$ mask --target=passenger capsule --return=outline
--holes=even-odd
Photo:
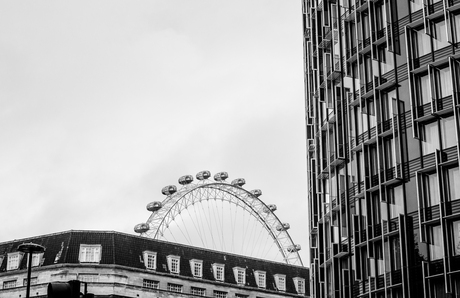
[[[251,191],[250,192],[253,196],[258,197],[262,195],[262,191],[260,189],[256,189]]]
[[[268,206],[263,208],[263,212],[267,213],[276,211],[277,210],[277,206],[274,204],[268,204],[270,205],[266,205]]]
[[[301,246],[298,244],[294,244],[296,245],[292,245],[288,247],[287,246],[287,251],[291,253],[294,252],[300,251],[301,250]]]
[[[211,175],[212,174],[208,171],[203,171],[199,172],[196,176],[197,179],[199,180],[203,180],[208,179]]]
[[[193,176],[191,175],[186,175],[181,177],[180,177],[178,181],[179,184],[183,185],[190,184],[193,180]]]
[[[240,186],[243,186],[245,183],[245,179],[241,178],[237,178],[239,179],[235,179],[230,183],[233,185],[242,187]]]
[[[160,209],[161,209],[162,206],[162,202],[156,201],[152,202],[150,202],[146,207],[148,211],[154,212]]]
[[[217,181],[226,181],[224,180],[228,178],[228,173],[226,172],[220,172],[214,175],[214,180]]]
[[[162,194],[166,195],[170,195],[174,194],[177,190],[176,186],[172,185],[171,185],[164,187],[162,190]]]
[[[134,231],[137,233],[144,233],[148,231],[149,229],[149,225],[145,223],[141,223],[136,225],[135,224]]]
[[[290,224],[288,223],[282,223],[282,224],[277,226],[276,229],[278,231],[285,231],[289,229],[290,228]]]

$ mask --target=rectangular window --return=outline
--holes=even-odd
[[[81,244],[80,246],[79,257],[79,261],[82,263],[99,263],[101,258],[101,245],[91,245]]]
[[[439,199],[438,190],[438,185],[436,172],[432,174],[422,174],[422,184],[425,201],[426,207],[430,207],[438,205],[440,201]]]
[[[43,253],[33,253],[32,256],[32,267],[35,267],[40,266],[43,255]],[[28,267],[28,263],[27,261],[27,265]]]
[[[9,281],[4,281],[3,284],[3,289],[15,288],[17,285],[15,284],[17,284],[16,280],[11,280]]]
[[[435,260],[443,258],[443,250],[442,235],[441,226],[433,226],[429,228],[429,248],[430,260]]]
[[[274,276],[275,278],[275,282],[276,286],[279,291],[285,291],[286,289],[286,284],[285,275],[275,274]]]
[[[460,220],[456,221],[455,220],[452,224],[452,230],[453,248],[453,255],[460,255]]]
[[[428,74],[427,74],[416,77],[416,97],[418,106],[422,106],[426,104],[431,104],[431,98],[430,85],[429,78]]]
[[[182,292],[183,286],[179,284],[169,283],[167,285],[167,290],[171,292],[183,293]]]
[[[457,168],[451,168],[447,169],[445,186],[447,190],[448,196],[448,200],[452,201],[455,200],[460,199],[460,174],[459,167],[455,167]]]
[[[30,284],[32,285],[36,285],[38,281],[38,277],[31,277],[30,282],[31,280]],[[27,286],[27,278],[24,278],[23,282],[23,286]]]
[[[294,277],[293,279],[296,290],[298,294],[305,294],[305,279],[298,277]]]
[[[446,118],[441,118],[440,120],[441,132],[441,136],[442,148],[445,149],[452,147],[457,145],[455,136],[456,134],[456,127],[455,122],[453,116]]]
[[[257,286],[261,288],[265,288],[266,286],[266,273],[263,271],[257,271],[259,270],[255,271],[255,275]]]
[[[156,270],[156,256],[157,256],[156,252],[146,251],[145,252],[144,250],[143,255],[144,264],[147,269],[151,269]]]
[[[245,283],[245,277],[246,277],[245,273],[245,269],[240,267],[234,267],[233,269],[236,283],[240,285],[244,285]]]
[[[159,282],[154,280],[144,279],[143,282],[143,287],[153,289],[159,289]]]
[[[435,152],[436,150],[440,148],[439,145],[439,136],[438,123],[436,122],[431,122],[433,123],[426,124],[421,127],[422,147],[422,154],[425,155]]]
[[[169,267],[169,271],[172,273],[179,274],[180,272],[180,257],[178,256],[168,255],[170,256],[167,256],[168,265]]]
[[[0,268],[3,262],[4,256],[2,255],[0,255]]]
[[[391,248],[392,256],[391,260],[392,266],[391,266],[393,270],[397,270],[401,269],[401,257],[400,242],[399,238],[395,237],[390,240],[390,244]]]
[[[7,270],[13,270],[18,269],[23,256],[23,253],[21,252],[15,252],[13,253],[9,253],[7,256]]]
[[[194,259],[190,260],[190,263],[192,274],[195,277],[202,277],[202,260],[199,260]]]
[[[88,283],[99,282],[99,274],[78,274],[78,279],[79,281]]]
[[[213,292],[213,297],[216,298],[227,298],[227,292],[215,290]]]
[[[250,295],[238,294],[240,293],[235,293],[235,298],[248,298],[249,296]]]
[[[214,278],[219,281],[224,281],[224,265],[222,264],[216,264],[216,263],[212,265],[213,269]]]
[[[204,296],[202,297],[206,296],[206,289],[202,288],[195,287],[191,287],[191,294],[197,296]]]

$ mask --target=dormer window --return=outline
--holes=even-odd
[[[21,252],[15,252],[11,253],[8,253],[7,258],[7,270],[14,270],[18,269],[22,259],[23,255],[23,253]]]
[[[296,290],[298,294],[305,294],[305,279],[303,278],[298,277],[294,277],[293,279]]]
[[[41,253],[33,253],[32,256],[32,267],[36,267],[41,265],[41,262],[43,258],[44,253],[43,252]],[[30,255],[29,256],[30,258]],[[28,264],[27,265],[28,267]]]
[[[279,291],[285,291],[286,289],[286,279],[285,275],[277,274],[274,275],[275,281],[276,286]]]
[[[255,277],[257,286],[260,288],[266,288],[266,272],[264,271],[260,271],[258,270],[254,272]]]
[[[156,252],[148,251],[144,251],[143,254],[143,259],[145,267],[148,269],[156,270],[156,262],[157,254]]]
[[[79,262],[82,263],[99,263],[101,259],[101,245],[97,244],[98,245],[92,245],[82,244],[80,245],[79,258]]]
[[[214,263],[213,265],[212,263],[213,271],[213,272],[215,280],[220,281],[224,281],[224,264],[220,264]]]
[[[246,276],[245,272],[245,268],[238,267],[234,267],[233,269],[235,280],[238,285],[244,285],[246,282],[245,278]]]
[[[180,258],[179,256],[169,255],[168,254],[167,259],[168,266],[170,273],[179,274],[180,272]]]
[[[194,277],[198,277],[201,278],[202,276],[202,272],[203,264],[202,266],[203,261],[201,260],[193,259],[191,260],[190,261],[190,265],[192,274]]]

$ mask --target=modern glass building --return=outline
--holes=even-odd
[[[460,0],[303,0],[308,178],[309,193],[311,297],[460,297],[460,184],[459,159],[460,117]]]

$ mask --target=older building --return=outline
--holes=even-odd
[[[460,60],[460,0],[303,0],[308,170],[311,253],[312,297],[460,297],[460,174],[459,170]]]
[[[49,282],[76,280],[87,283],[88,291],[98,297],[163,297],[196,296],[222,298],[258,298],[307,297],[309,292],[308,282],[309,274],[306,268],[192,247],[116,232],[98,231],[68,231],[64,232],[0,243],[0,298],[25,297],[25,290],[27,282],[27,261],[25,255],[17,250],[19,245],[26,242],[32,242],[45,247],[45,252],[32,255],[31,297],[46,297],[47,286]]]

